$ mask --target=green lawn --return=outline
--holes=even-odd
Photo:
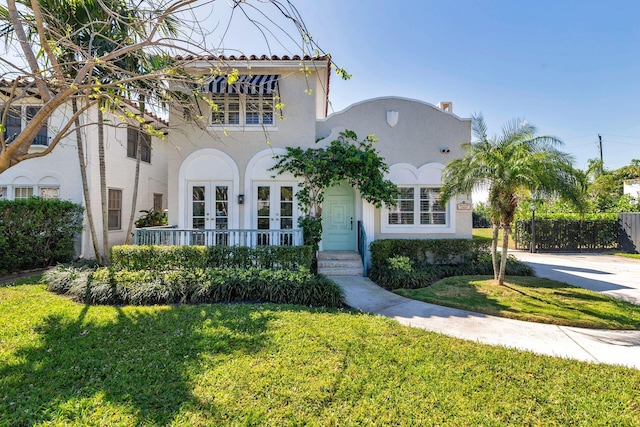
[[[615,253],[614,255],[628,258],[635,259],[640,259],[640,254],[621,253],[620,253]]]
[[[414,290],[399,289],[394,292],[409,298],[436,304],[521,320],[570,326],[609,329],[640,329],[640,306],[618,300],[602,294],[548,279],[533,277],[507,276],[504,286],[499,286],[492,276],[460,276],[446,278],[428,287]]]
[[[346,311],[310,309],[298,306],[258,304],[131,307],[85,306],[45,291],[41,284],[0,287],[0,426],[111,426],[380,425],[505,426],[512,425],[637,426],[640,419],[640,376],[635,369],[584,363],[473,343],[402,326],[389,319]]]
[[[484,239],[490,241],[492,240],[493,232],[492,228],[473,228],[472,235],[474,239]],[[503,231],[499,229],[498,240],[498,251],[501,251]],[[510,235],[508,247],[511,249],[515,249],[515,242],[512,235]]]

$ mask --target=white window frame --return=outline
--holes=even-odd
[[[10,110],[14,110],[19,114],[20,118],[20,133],[24,130],[28,122],[29,118],[30,109],[36,109],[36,113],[44,106],[40,104],[25,104],[17,105],[13,105],[7,106]],[[50,140],[51,138],[49,130],[49,123],[48,119],[36,136],[32,144],[32,147],[48,147],[50,144]],[[44,137],[46,141],[46,144],[36,144],[36,139],[39,137]],[[0,108],[0,114],[3,114],[3,110]]]
[[[141,162],[151,164],[152,154],[152,140],[151,135],[144,133],[140,133],[139,129],[132,127],[127,127],[127,158],[136,159],[137,157],[138,138],[142,136],[142,141],[140,141],[141,153]]]
[[[439,189],[439,185],[397,184],[398,188],[413,188],[413,224],[394,224],[389,222],[389,217],[390,213],[409,212],[407,211],[400,211],[398,206],[390,208],[386,206],[381,209],[381,233],[411,234],[438,233],[455,233],[455,218],[453,201],[449,201],[445,206],[445,224],[420,224],[421,205],[420,192],[422,188]]]
[[[116,188],[108,188],[108,214],[107,225],[108,231],[122,231],[123,216],[122,218],[123,208],[123,199],[124,193],[122,189]],[[117,228],[109,226],[109,220],[111,217],[112,212],[118,212],[118,224]],[[112,201],[111,194],[112,190],[115,194],[119,194],[119,207],[113,207],[111,203]]]
[[[34,190],[35,190],[34,186],[28,185],[17,185],[13,187],[13,200],[25,200],[30,198],[34,196]],[[20,194],[20,196],[16,195],[19,190],[21,193],[25,190],[31,193],[25,197],[24,194]]]
[[[59,186],[51,185],[43,185],[38,187],[38,195],[41,199],[48,200],[58,200],[60,197],[60,190]],[[53,193],[51,194],[45,194],[47,193]]]
[[[8,200],[8,187],[3,185],[1,186],[0,187],[0,200]]]
[[[277,130],[276,121],[276,94],[268,94],[220,93],[211,95],[211,99],[217,106],[217,111],[212,110],[209,116],[209,126],[215,128],[252,130],[263,130],[261,129]],[[248,106],[257,101],[258,109],[256,113],[257,122],[252,121],[250,124],[249,115],[255,112],[248,111]],[[237,121],[231,118],[230,114],[238,114]],[[216,122],[214,118],[223,115],[222,121]],[[238,108],[230,108],[235,104],[237,99]],[[270,108],[264,107],[270,104]]]

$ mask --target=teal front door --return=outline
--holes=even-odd
[[[355,217],[355,192],[348,183],[344,182],[339,185],[328,188],[325,192],[325,196],[323,204],[322,217],[323,232],[322,237],[322,249],[326,251],[329,250],[347,250],[352,251],[357,249],[357,221]]]

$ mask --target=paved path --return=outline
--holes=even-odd
[[[631,259],[612,255],[592,254],[532,254],[528,252],[510,251],[517,258],[534,268],[537,276],[551,279],[588,289],[640,305],[640,260]]]
[[[623,365],[640,369],[640,331],[609,331],[560,326],[520,321],[492,316],[425,303],[405,298],[382,289],[367,278],[354,276],[331,276],[345,291],[347,304],[355,309],[396,319],[402,324],[461,338],[479,342],[531,351],[539,354],[571,358],[584,361]]]

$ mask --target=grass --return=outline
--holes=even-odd
[[[488,314],[522,320],[570,326],[604,329],[640,329],[640,306],[618,300],[602,294],[548,279],[533,277],[508,276],[504,286],[499,286],[492,276],[457,276],[443,279],[429,287],[414,290],[400,289],[393,291],[403,296],[426,302]]]
[[[635,259],[640,259],[640,254],[621,253],[620,253],[615,253],[614,255],[628,258]]]
[[[479,239],[491,241],[493,234],[492,228],[473,228],[472,233],[472,237],[475,239]],[[501,252],[503,231],[499,229],[498,240],[498,251]],[[515,242],[512,235],[510,236],[508,245],[509,249],[515,249]]]
[[[563,425],[586,426],[600,425],[637,426],[640,419],[640,376],[635,369],[584,363],[469,342],[406,327],[388,319],[341,310],[325,310],[273,304],[193,305],[137,307],[85,306],[45,291],[41,284],[0,287],[0,425],[79,426],[331,425],[433,425],[452,426]]]

